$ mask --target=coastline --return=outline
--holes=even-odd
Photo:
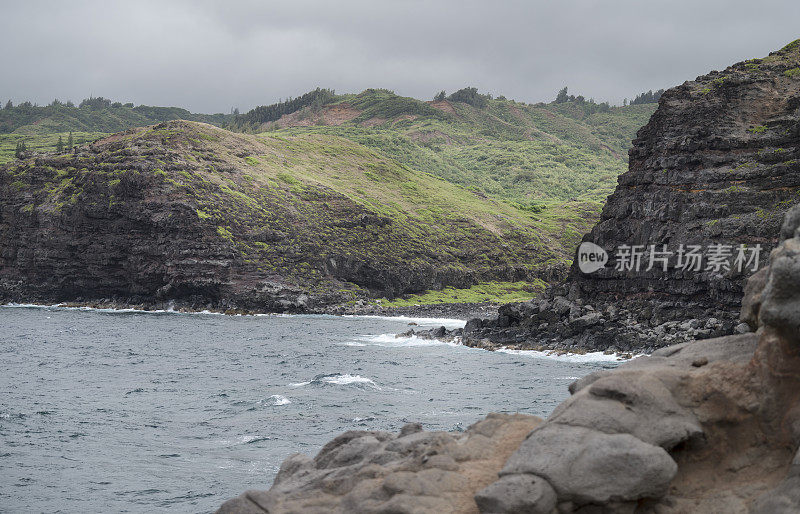
[[[168,302],[132,303],[109,300],[91,301],[40,302],[34,301],[8,301],[0,303],[0,307],[13,307],[64,308],[80,310],[118,311],[122,312],[185,313],[232,315],[287,315],[306,314],[348,316],[373,316],[458,319],[465,321],[476,317],[487,318],[496,316],[500,304],[488,303],[461,303],[420,305],[404,307],[383,307],[374,304],[354,305],[340,305],[317,309],[312,309],[277,311],[228,308],[205,307],[201,308]]]
[[[125,305],[103,302],[79,303],[67,302],[56,304],[22,303],[11,302],[0,304],[0,308],[19,308],[58,309],[110,313],[183,314],[199,314],[223,316],[285,316],[320,315],[341,317],[382,318],[395,318],[408,322],[409,331],[393,334],[398,343],[406,339],[416,339],[433,343],[450,344],[475,349],[493,352],[523,355],[533,358],[551,359],[572,362],[620,362],[629,361],[649,354],[610,352],[591,352],[580,349],[569,351],[562,348],[531,347],[517,344],[505,345],[487,344],[483,345],[465,344],[460,336],[452,334],[460,332],[459,324],[468,320],[466,316],[490,312],[491,305],[456,304],[457,309],[449,310],[436,305],[432,310],[422,306],[375,310],[369,309],[356,313],[304,312],[289,313],[251,312],[228,312],[167,307],[163,309],[149,308],[139,305]],[[436,326],[436,328],[414,331],[417,326]],[[440,327],[447,328],[443,335],[435,335],[435,331]]]

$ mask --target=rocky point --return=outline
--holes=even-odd
[[[800,199],[800,46],[796,41],[762,59],[752,59],[703,76],[666,91],[648,124],[640,129],[629,153],[629,170],[619,177],[617,189],[608,199],[598,224],[583,239],[605,249],[610,260],[596,273],[582,273],[575,259],[568,280],[532,302],[503,306],[496,319],[470,321],[460,335],[467,345],[489,348],[501,346],[634,352],[648,352],[668,344],[749,331],[737,316],[746,278],[765,264],[767,256],[778,241],[783,214]],[[700,247],[703,258],[699,271],[679,264],[681,245],[686,253],[692,247]],[[728,249],[732,254],[725,261],[729,269],[707,266],[713,245]],[[642,249],[640,268],[631,266],[630,258],[621,263],[625,245]],[[658,260],[648,272],[652,246],[658,251],[669,251],[666,272]],[[744,245],[746,261],[735,266],[738,250]],[[760,249],[758,262],[753,258],[756,247]]]

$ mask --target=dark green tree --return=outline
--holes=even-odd
[[[9,99],[5,105],[5,109],[12,109],[13,107],[13,102]]]
[[[15,153],[15,157],[19,159],[23,158],[25,153],[27,152],[27,148],[24,142],[19,142],[16,146]]]
[[[446,99],[446,92],[443,90],[442,90],[434,96],[434,101],[442,101]]]
[[[569,100],[568,93],[568,89],[565,85],[565,87],[559,91],[555,100],[555,103],[563,103],[568,101]]]
[[[64,145],[63,140],[61,135],[60,134],[56,145],[56,152],[59,154],[63,153],[64,147]]]
[[[261,124],[278,120],[281,116],[295,112],[307,106],[315,106],[318,108],[332,101],[336,95],[334,90],[318,88],[293,99],[291,97],[285,101],[281,100],[278,103],[267,106],[259,106],[244,114],[235,115],[235,118],[231,124],[232,128],[243,129],[247,127],[257,127]]]
[[[73,140],[73,136],[72,132],[69,132],[67,143],[67,149],[70,150],[73,148],[74,141]]]
[[[482,108],[487,105],[487,101],[491,97],[488,95],[479,94],[477,88],[473,87],[466,87],[455,92],[448,96],[448,100],[455,102],[460,102],[469,104],[477,108]]]
[[[654,92],[655,91],[650,90],[642,93],[638,95],[632,100],[630,101],[630,105],[644,104],[653,103],[657,103],[665,90],[661,89]]]

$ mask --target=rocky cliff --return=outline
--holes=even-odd
[[[443,512],[526,513],[670,513],[703,512],[790,514],[800,511],[800,255],[800,205],[789,214],[780,233],[787,239],[771,254],[770,265],[751,278],[741,310],[742,320],[758,328],[757,332],[674,345],[611,370],[597,371],[570,384],[571,397],[559,406],[543,424],[525,417],[491,415],[461,435],[425,432],[408,425],[397,435],[374,432],[349,432],[333,440],[313,459],[296,454],[285,461],[270,491],[251,491],[221,506],[221,514]],[[508,447],[522,441],[490,484],[483,486]],[[526,425],[536,425],[526,438],[519,435]]]
[[[639,131],[629,154],[629,171],[619,177],[618,185],[604,207],[601,220],[583,240],[600,246],[609,255],[605,267],[591,273],[581,272],[577,255],[568,281],[546,297],[530,303],[503,307],[497,320],[474,320],[464,332],[465,343],[478,346],[515,345],[521,347],[554,347],[640,351],[698,337],[712,337],[747,330],[735,319],[746,278],[762,265],[777,241],[783,213],[800,198],[800,47],[797,40],[765,58],[745,61],[665,91],[650,122]]]
[[[354,142],[331,135],[259,136],[236,134],[200,123],[174,121],[155,126],[130,130],[78,148],[73,152],[28,158],[0,168],[0,301],[35,302],[100,302],[226,310],[285,311],[315,310],[364,298],[378,298],[448,286],[467,287],[484,280],[552,279],[569,256],[558,244],[558,223],[546,229],[528,213],[506,203],[495,201],[403,165]]]

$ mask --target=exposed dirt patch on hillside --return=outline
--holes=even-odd
[[[447,134],[438,130],[431,130],[429,131],[417,131],[409,133],[408,136],[412,141],[423,143],[438,143],[453,144],[453,139]]]
[[[450,102],[446,100],[439,101],[429,102],[429,106],[430,105],[435,108],[451,114],[456,114],[455,110]]]
[[[362,113],[347,103],[325,106],[321,111],[315,113],[306,108],[291,114],[285,115],[274,123],[280,128],[303,126],[326,125],[338,126],[350,121],[359,116]]]
[[[512,104],[510,105],[509,106],[509,112],[516,117],[521,120],[524,120],[528,118],[522,113],[519,108]]]
[[[620,158],[620,157],[619,153],[615,151],[608,146],[603,144],[601,144],[600,147],[610,152],[614,157],[615,158]]]
[[[387,119],[378,117],[374,117],[366,120],[359,124],[362,126],[365,127],[372,127],[380,125],[386,123]]]

